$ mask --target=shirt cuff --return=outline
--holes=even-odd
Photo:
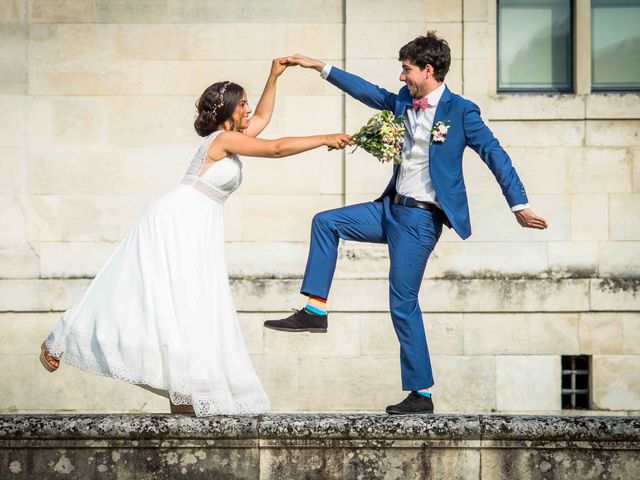
[[[511,206],[511,211],[515,213],[515,212],[529,208],[530,208],[530,204],[528,203],[524,204],[519,204],[512,207]]]
[[[332,66],[328,64],[325,64],[321,73],[321,77],[326,80],[331,72]]]

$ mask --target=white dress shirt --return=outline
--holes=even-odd
[[[444,83],[426,96],[429,108],[417,112],[409,105],[405,114],[405,125],[408,129],[403,145],[402,158],[396,182],[396,191],[400,194],[417,200],[430,202],[440,206],[431,179],[429,171],[429,147],[436,109],[445,88]],[[326,63],[320,75],[324,80],[329,76],[332,66]],[[529,203],[511,206],[512,213],[529,207]]]

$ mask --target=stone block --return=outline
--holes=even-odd
[[[583,121],[532,120],[527,122],[513,121],[492,121],[490,127],[503,145],[509,147],[513,146],[550,147],[561,145],[566,147],[575,146],[582,146],[585,139],[585,127]]]
[[[232,241],[242,241],[244,236],[243,231],[243,217],[242,213],[243,207],[243,195],[237,194],[232,196],[225,202],[224,209],[224,217],[225,239],[227,242]]]
[[[585,136],[586,145],[591,146],[622,146],[624,147],[640,145],[640,120],[635,119],[633,120],[587,120]]]
[[[235,241],[226,243],[226,259],[229,276],[240,278],[247,277],[263,277],[289,278],[301,275],[304,271],[308,250],[308,244],[300,242],[240,242]]]
[[[392,175],[392,166],[379,162],[372,156],[362,150],[358,150],[352,155],[347,155],[345,161],[345,189],[350,195],[363,194],[367,194],[367,201],[371,201],[383,192]]]
[[[61,218],[60,214],[61,200],[59,196],[47,195],[28,195],[27,200],[26,222],[27,224],[27,239],[30,241],[58,241],[62,239]]]
[[[131,196],[127,195],[113,196],[86,196],[79,195],[62,197],[60,209],[62,241],[84,241],[113,242],[120,241],[126,234],[151,200],[148,196]]]
[[[463,66],[462,66],[464,82],[463,83],[463,88],[461,91],[465,96],[478,95],[487,95],[496,88],[491,84],[490,77],[489,67],[485,59],[464,59]]]
[[[280,355],[297,356],[301,358],[318,357],[328,358],[333,357],[358,357],[360,350],[360,324],[358,316],[350,314],[330,313],[330,324],[326,334],[318,335],[311,333],[292,333],[280,332],[269,329],[264,329],[264,349],[266,355]],[[275,319],[288,317],[292,312],[274,313],[266,315],[271,319]]]
[[[514,313],[521,312],[559,312],[589,310],[589,280],[564,279],[560,280],[539,280],[535,279],[517,280],[504,278],[491,280],[471,279],[441,280],[424,280],[420,296],[423,311],[456,312],[467,312],[471,313],[494,312]],[[375,298],[377,291],[369,296]]]
[[[435,384],[431,389],[434,399],[436,413],[452,413],[456,412],[469,413],[489,412],[496,408],[496,356],[478,356],[440,355],[432,357]]]
[[[402,0],[392,6],[383,0],[374,0],[365,2],[358,1],[346,2],[346,23],[359,22],[402,22],[413,21],[417,18],[430,18],[429,6],[418,0]],[[433,18],[434,22],[437,19]]]
[[[571,197],[571,240],[576,241],[584,241],[607,240],[609,237],[609,204],[607,194],[574,194]]]
[[[401,47],[416,37],[423,34],[425,30],[425,25],[421,18],[415,18],[410,21],[404,22],[393,22],[387,21],[379,22],[371,22],[367,19],[363,22],[346,22],[346,56],[350,61],[354,59],[391,59],[398,61],[398,53]],[[398,76],[401,69],[399,61],[398,64]]]
[[[580,314],[579,326],[580,354],[618,354],[622,353],[623,347],[623,319],[619,314],[609,313],[588,313],[584,312]]]
[[[525,353],[528,351],[529,334],[528,329],[529,320],[527,314],[464,314],[464,355],[495,355]]]
[[[567,149],[544,147],[540,148],[520,147],[509,147],[507,152],[529,195],[530,194],[563,194],[568,192],[568,160],[573,154],[573,149]],[[471,148],[464,150],[463,163],[468,193],[501,193],[499,185],[489,169],[475,152]]]
[[[143,93],[143,81],[147,76],[159,73],[154,71],[145,71],[143,63],[138,61],[94,60],[65,60],[52,61],[44,60],[34,60],[30,62],[29,75],[29,94],[35,95],[138,95]],[[161,82],[163,78],[156,78],[155,82]]]
[[[34,408],[37,400],[35,397],[36,383],[36,369],[39,365],[36,362],[37,358],[26,355],[0,355],[0,383],[4,386],[0,391],[0,412],[5,413],[16,413],[28,411]]]
[[[586,102],[586,118],[589,119],[638,119],[638,112],[640,109],[640,97],[635,93],[592,93],[585,96]]]
[[[52,100],[51,111],[51,122],[52,142],[57,146],[69,146],[73,147],[80,146],[97,148],[106,146],[106,139],[107,113],[103,99],[94,97],[65,97]],[[84,170],[90,170],[86,165],[87,159],[85,158]]]
[[[283,354],[276,355],[252,355],[252,360],[254,367],[269,398],[273,412],[284,412],[298,411],[302,408],[300,403],[303,397],[299,393],[300,377],[300,372],[299,361],[296,356]],[[311,376],[316,377],[316,372]]]
[[[594,279],[590,279],[590,310],[595,311],[633,311],[640,310],[640,281],[633,277],[629,279],[622,278],[625,277],[618,273],[614,278]],[[637,265],[631,268],[637,273],[639,267]],[[633,246],[636,253],[638,250],[638,246]],[[619,263],[626,261],[623,257]]]
[[[98,272],[112,253],[117,249],[117,243],[99,242],[37,242],[32,244],[39,257],[41,276],[53,278],[93,278]]]
[[[12,357],[30,361],[34,355],[39,355],[40,346],[57,322],[60,316],[60,313],[2,313],[0,316],[0,356]],[[24,401],[28,401],[25,397]]]
[[[595,355],[592,359],[592,399],[594,408],[605,410],[632,410],[640,404],[640,355]]]
[[[308,241],[312,217],[318,212],[341,206],[341,198],[337,196],[293,195],[287,197],[279,196],[269,196],[243,195],[242,217],[243,239],[247,241]]]
[[[89,280],[13,279],[0,279],[0,312],[35,312],[62,311],[71,307],[75,301],[79,300],[89,284]]]
[[[94,11],[94,4],[93,0],[29,0],[29,18],[31,23],[73,23],[92,22]]]
[[[633,164],[632,169],[632,177],[633,189],[632,191],[637,193],[640,192],[640,148],[634,148],[630,150],[631,152],[632,160]]]
[[[489,27],[487,23],[483,22],[464,22],[464,59],[479,59],[486,60],[489,47],[489,43],[490,39],[487,33]],[[483,2],[475,2],[479,4]]]
[[[577,193],[620,193],[631,192],[632,187],[631,182],[632,159],[626,149],[610,148],[583,148],[573,153],[569,161],[570,169],[569,174],[571,191]]]
[[[463,315],[459,314],[425,313],[423,316],[430,355],[462,355],[464,351],[464,324]]]
[[[425,15],[428,21],[435,22],[462,22],[462,9],[463,0],[455,0],[444,2],[439,2],[436,0],[427,0],[425,7]]]
[[[24,97],[16,95],[0,95],[0,147],[20,147],[23,143],[22,139],[24,120],[25,106]]]
[[[640,241],[640,222],[637,221],[640,217],[640,194],[613,194],[609,196],[609,238],[612,240],[623,240]],[[637,253],[640,257],[640,252]]]
[[[0,225],[6,226],[0,230],[0,248],[24,244],[26,240],[26,225],[24,212],[25,208],[22,199],[15,195],[0,195]]]
[[[357,242],[341,241],[339,247],[339,252],[337,266],[334,278],[354,278],[358,279],[369,278],[388,278],[389,266],[388,246],[385,244],[370,244]]]
[[[565,277],[588,277],[595,276],[598,268],[598,243],[594,241],[590,242],[585,241],[583,242],[550,242],[547,244],[548,250],[548,258],[549,268],[554,274]]]
[[[200,142],[192,129],[194,114],[193,99],[176,96],[145,96],[143,97],[116,97],[109,99],[107,115],[107,144],[113,147],[156,148],[164,146],[169,147],[193,145],[195,151]]]
[[[601,277],[608,277],[637,278],[640,267],[640,242],[628,241],[610,241],[608,242],[599,244],[599,272]]]
[[[199,0],[166,0],[166,23],[189,23],[200,24],[203,18],[210,18],[222,23],[240,23],[244,22],[259,23],[272,23],[285,21],[293,23],[317,22],[326,23],[339,23],[343,21],[343,15],[342,0],[312,0],[306,3],[301,3],[297,1],[285,1],[265,0],[251,4],[250,9],[243,3],[225,4],[223,9],[218,2],[203,2]],[[142,10],[137,14],[146,20],[145,12]],[[105,1],[106,5],[111,9],[110,5],[115,2]],[[164,9],[165,1],[160,5]]]
[[[24,158],[26,154],[22,148],[14,147],[8,147],[4,148],[0,147],[0,194],[11,194],[22,190],[25,172],[24,163]]]
[[[24,245],[11,248],[6,248],[0,249],[0,278],[31,278],[38,277],[40,273],[39,258],[35,251],[28,245]]]
[[[560,409],[561,393],[561,371],[560,358],[556,356],[502,356],[496,357],[496,406],[499,411],[556,411]]]
[[[450,69],[447,75],[445,82],[452,92],[457,93],[462,92],[463,88],[463,64],[462,60],[453,59],[451,63]]]
[[[264,342],[263,338],[265,330],[263,323],[265,319],[263,313],[243,312],[238,312],[238,317],[243,335],[249,354],[254,355],[260,355],[264,354]]]
[[[2,27],[0,30],[0,61],[4,65],[0,72],[0,94],[24,94],[27,90],[28,63],[27,56],[27,47],[28,41],[26,25],[19,23],[1,23]]]
[[[0,24],[11,23],[25,23],[28,4],[22,0],[0,0]]]
[[[546,132],[547,137],[554,138],[564,129],[563,123],[556,120],[582,120],[584,116],[584,97],[575,95],[552,95],[519,94],[515,95],[491,95],[485,114],[492,121],[533,120],[544,124],[543,120],[555,121]],[[575,122],[569,122],[571,132],[562,132],[563,135],[575,135]],[[576,139],[572,136],[570,145],[581,146],[581,144],[576,144]],[[526,128],[529,122],[521,122],[522,127]],[[540,137],[546,135],[540,131]],[[524,141],[528,140],[525,136]]]
[[[299,411],[378,411],[390,404],[399,402],[403,397],[400,381],[399,360],[397,356],[369,356],[365,357],[300,357],[300,377],[304,382],[304,395],[300,400]]]
[[[334,23],[288,23],[286,27],[286,45],[284,49],[279,51],[272,47],[269,52],[271,58],[276,58],[284,55],[282,51],[294,53],[302,53],[317,58],[328,60],[339,60],[343,58],[343,25],[342,20]],[[259,42],[246,42],[249,43],[261,43]],[[237,43],[235,41],[234,48]]]
[[[94,2],[95,4],[95,10],[94,17],[97,22],[102,23],[168,23],[167,6],[167,0],[142,0],[132,3],[125,0],[98,0]]]
[[[468,195],[472,229],[471,242],[493,242],[497,241],[506,242],[533,242],[566,241],[570,239],[571,231],[570,219],[571,215],[569,196],[560,194],[540,195],[528,195],[530,205],[535,212],[547,220],[549,227],[545,230],[540,230],[524,228],[519,225],[513,213],[502,195],[480,194]]]
[[[100,59],[115,59],[117,55],[117,41],[119,29],[117,25],[91,23],[87,24],[80,24],[48,23],[46,24],[32,24],[29,30],[29,60],[48,60],[48,61],[81,59],[85,60]]]
[[[556,313],[533,313],[528,315],[528,348],[527,352],[534,355],[574,355],[579,353],[579,333],[578,329],[579,319],[579,314],[575,313],[568,313],[564,314]]]
[[[547,246],[541,242],[466,242],[460,245],[455,243],[439,243],[430,258],[425,276],[429,278],[456,278],[460,277],[483,278],[493,278],[503,276],[527,275],[534,276],[546,272],[548,268],[547,255]]]
[[[465,23],[474,22],[484,22],[488,20],[488,3],[492,2],[473,0],[463,0],[463,19]]]
[[[628,354],[640,354],[640,313],[634,312],[633,313],[629,312],[624,314],[617,314],[622,318],[623,328],[622,340],[623,342],[623,353]]]
[[[362,356],[369,355],[394,355],[399,356],[400,350],[398,341],[393,326],[392,320],[389,313],[368,313],[366,314],[353,314],[360,318],[360,353]],[[431,343],[428,335],[426,340]]]

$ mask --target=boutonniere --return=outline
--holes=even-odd
[[[450,124],[449,119],[444,121],[439,121],[435,123],[431,131],[431,139],[430,144],[437,143],[443,143],[445,142]]]

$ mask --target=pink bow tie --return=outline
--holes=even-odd
[[[425,110],[432,105],[428,105],[427,99],[426,97],[418,99],[413,99],[413,102],[412,100],[414,110],[417,112],[422,109],[423,110]]]

